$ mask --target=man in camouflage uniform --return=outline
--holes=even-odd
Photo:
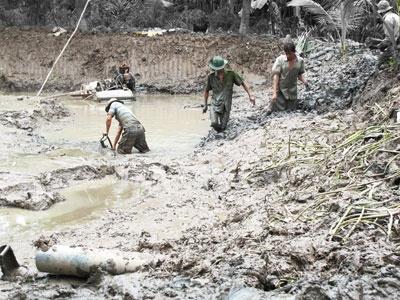
[[[208,109],[208,104],[209,92],[212,91],[212,99],[210,109],[211,126],[218,132],[223,132],[226,128],[229,120],[232,103],[233,85],[242,86],[247,93],[250,101],[254,106],[255,102],[255,98],[251,94],[247,85],[239,75],[235,71],[225,69],[228,61],[219,56],[215,56],[209,61],[209,66],[214,72],[208,76],[204,94],[204,106],[203,113],[206,113]]]
[[[132,153],[132,148],[135,147],[139,152],[144,153],[150,151],[145,138],[145,129],[132,112],[125,106],[123,101],[113,98],[106,104],[105,111],[107,112],[106,125],[106,132],[103,134],[108,136],[112,121],[113,116],[119,122],[119,126],[113,145],[113,149],[122,154],[128,154]]]
[[[296,47],[292,41],[286,41],[283,46],[285,54],[278,57],[275,62],[272,69],[273,79],[273,93],[270,108],[270,112],[277,111],[289,111],[294,110],[298,107],[297,90],[297,80],[303,82],[308,88],[308,83],[304,77],[305,70],[304,67],[304,60],[296,54]]]
[[[380,41],[377,47],[383,52],[379,58],[378,63],[378,67],[385,63],[388,59],[396,54],[400,35],[400,19],[399,15],[391,11],[393,9],[390,5],[388,1],[382,0],[377,5],[378,9],[378,13],[382,16],[383,25],[383,29],[385,36],[384,40]]]

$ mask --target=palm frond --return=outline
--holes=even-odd
[[[272,15],[276,23],[281,24],[282,24],[282,21],[280,9],[278,5],[275,1],[272,1],[270,4],[271,12],[272,10]]]
[[[324,8],[322,5],[314,1],[310,0],[291,0],[287,5],[287,6],[292,7],[302,7],[307,11],[313,15],[315,16],[317,21],[322,24],[323,23],[322,21],[327,24],[336,27],[337,24],[330,14]]]

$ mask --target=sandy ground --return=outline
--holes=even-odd
[[[398,145],[398,127],[385,117],[399,93],[397,81],[381,73],[372,78],[354,105],[340,110],[318,114],[314,111],[274,114],[267,116],[265,109],[269,101],[269,91],[265,84],[253,83],[258,106],[252,107],[243,93],[237,89],[229,129],[223,134],[209,133],[193,151],[185,155],[154,157],[134,155],[111,160],[107,158],[88,160],[87,165],[59,169],[33,178],[20,178],[31,185],[6,190],[4,186],[10,186],[10,180],[2,176],[4,193],[11,196],[4,201],[13,205],[33,203],[49,206],[58,200],[57,191],[75,181],[113,176],[142,186],[140,194],[132,199],[128,206],[109,208],[99,218],[59,231],[47,230],[39,240],[63,245],[118,250],[127,253],[140,252],[164,256],[157,266],[144,266],[136,273],[112,276],[98,270],[87,281],[41,274],[35,278],[20,278],[15,282],[1,282],[0,289],[5,297],[19,299],[110,299],[357,299],[398,298],[400,279],[398,248],[399,223],[397,201],[399,196]],[[56,122],[67,115],[67,111],[49,101],[39,105],[54,113],[35,114],[33,109],[38,103],[27,104],[29,108],[1,114],[0,122],[11,143],[36,153],[51,147],[34,131],[42,120]],[[34,271],[34,248],[31,244],[40,237],[36,236],[20,242],[16,251],[19,260]],[[383,127],[372,129],[357,139],[346,139],[359,130],[367,128],[372,123]],[[371,222],[364,222],[363,216],[371,216],[370,209],[379,213]],[[22,191],[40,191],[23,198]],[[383,153],[372,151],[376,147],[387,151]],[[363,207],[361,218],[357,207]],[[340,220],[349,222],[347,228]]]

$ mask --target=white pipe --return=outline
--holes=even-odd
[[[53,71],[55,66],[58,62],[59,60],[62,56],[67,47],[74,36],[78,29],[85,12],[87,8],[89,3],[92,0],[87,0],[87,1],[79,19],[74,31],[71,35],[64,47],[57,58],[56,59],[46,78],[39,91],[37,94],[37,97],[39,97],[43,89],[51,75]]]
[[[38,250],[35,259],[37,269],[42,272],[59,275],[68,275],[82,277],[89,277],[96,269],[100,268],[110,274],[114,275],[138,271],[142,268],[148,266],[155,267],[159,262],[163,260],[163,256],[137,252],[132,252],[126,253],[108,250],[98,249],[93,249],[73,248],[61,245],[55,245],[46,251]]]

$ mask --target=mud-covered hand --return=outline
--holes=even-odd
[[[267,111],[272,111],[273,108],[277,100],[278,96],[276,92],[273,92],[271,99],[271,100],[267,109]]]
[[[254,96],[250,96],[249,99],[253,106],[255,105],[255,100],[256,100]]]
[[[206,104],[203,108],[203,114],[205,114],[207,112],[208,108],[208,107]]]

